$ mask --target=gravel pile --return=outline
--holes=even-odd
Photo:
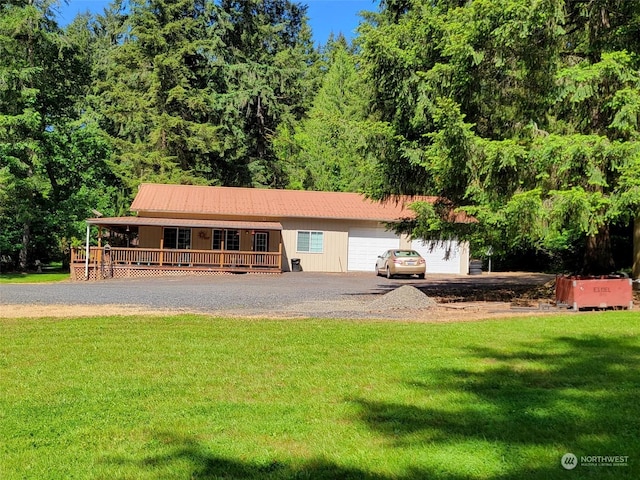
[[[435,307],[437,302],[413,286],[405,285],[393,290],[370,303],[368,307],[369,311],[393,310],[400,309],[422,309]]]

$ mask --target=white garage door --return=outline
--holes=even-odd
[[[459,243],[454,240],[440,241],[432,242],[420,240],[413,240],[411,244],[413,249],[419,253],[425,258],[426,264],[426,273],[452,273],[456,274],[460,273],[461,257],[461,249]]]
[[[376,262],[378,256],[383,254],[387,249],[399,248],[400,242],[399,238],[395,233],[387,231],[382,228],[354,228],[349,230],[348,245],[348,271],[374,271]]]

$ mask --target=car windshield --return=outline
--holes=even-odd
[[[393,254],[397,257],[418,257],[420,256],[416,251],[408,250],[396,250]]]

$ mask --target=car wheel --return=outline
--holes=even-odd
[[[386,278],[388,279],[392,279],[393,277],[393,276],[390,271],[389,267],[387,265],[386,272]]]
[[[418,278],[420,279],[424,279],[425,278],[425,274],[423,272],[422,274],[418,274]]]

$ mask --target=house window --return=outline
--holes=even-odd
[[[240,250],[240,232],[237,230],[231,230],[213,229],[212,246],[212,250]]]
[[[215,229],[213,232],[212,249],[215,250],[221,250],[222,248],[223,230]]]
[[[240,232],[237,230],[225,230],[225,250],[240,250]]]
[[[179,228],[164,228],[163,237],[163,242],[164,248],[171,249],[190,249],[191,245],[191,229]]]
[[[314,231],[298,231],[297,236],[297,252],[318,253],[323,253],[323,242],[324,232]]]

